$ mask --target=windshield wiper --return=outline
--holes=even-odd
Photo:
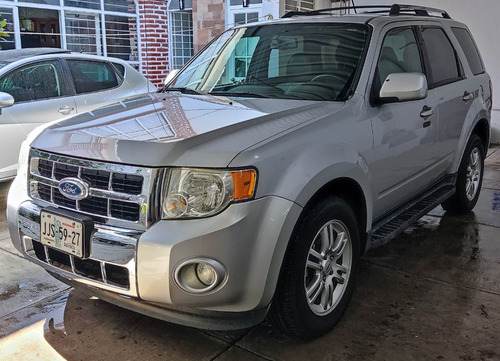
[[[216,96],[237,97],[243,97],[264,98],[270,98],[273,96],[260,94],[259,93],[247,92],[209,92],[208,94]]]
[[[176,92],[176,91],[184,94],[197,95],[204,95],[206,94],[190,88],[184,87],[164,87],[159,91],[162,92]]]
[[[280,88],[261,79],[253,75],[248,75],[248,80],[251,81],[252,79],[257,81],[267,86],[278,90],[282,93],[283,93],[283,90]]]

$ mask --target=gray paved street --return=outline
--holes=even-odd
[[[489,150],[480,200],[473,213],[466,216],[450,216],[438,207],[387,246],[374,250],[364,257],[352,302],[340,324],[329,334],[317,340],[306,342],[289,338],[265,322],[252,329],[235,332],[208,332],[170,324],[140,315],[103,302],[79,291],[73,290],[53,279],[40,268],[22,259],[11,245],[5,219],[5,205],[9,182],[0,185],[0,360],[214,360],[218,361],[301,360],[500,360],[500,146]]]

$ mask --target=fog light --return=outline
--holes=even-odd
[[[215,260],[207,258],[193,258],[184,261],[175,268],[174,276],[176,283],[180,288],[189,293],[198,294],[212,292],[218,288],[222,287],[228,276],[226,270],[222,264]]]
[[[216,278],[216,272],[214,268],[208,264],[206,263],[199,263],[196,268],[197,275],[199,279],[204,285],[209,286],[210,286],[215,282]]]

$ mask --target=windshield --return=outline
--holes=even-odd
[[[310,100],[342,100],[348,97],[351,93],[367,39],[368,30],[364,24],[307,24],[295,24],[265,25],[229,30],[216,39],[187,66],[169,86],[178,89],[190,89],[209,94],[239,97],[263,97]]]

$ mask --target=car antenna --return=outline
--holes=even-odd
[[[354,2],[354,0],[350,0],[352,1],[352,6],[354,7],[354,11],[356,15],[357,13],[357,11],[356,6]]]

